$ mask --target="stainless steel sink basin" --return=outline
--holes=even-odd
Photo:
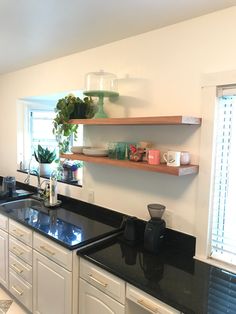
[[[1,208],[5,211],[7,212],[11,212],[13,210],[18,210],[27,208],[31,208],[39,210],[42,210],[44,207],[42,203],[42,202],[39,201],[34,199],[28,198],[27,199],[23,199],[9,202],[1,204],[0,207]]]

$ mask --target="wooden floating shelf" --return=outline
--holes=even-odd
[[[176,176],[180,176],[194,174],[198,173],[199,167],[198,165],[189,165],[177,167],[172,167],[168,166],[165,164],[155,165],[151,165],[146,162],[135,162],[127,160],[119,160],[111,159],[107,157],[97,157],[89,156],[82,154],[61,154],[60,157],[63,158],[74,160],[78,160],[93,163],[110,165],[120,167],[133,169],[146,171],[163,173],[172,175]]]
[[[97,125],[200,125],[201,123],[201,118],[194,117],[188,116],[158,116],[154,117],[141,117],[119,118],[109,118],[87,119],[72,119],[68,122],[72,124]]]

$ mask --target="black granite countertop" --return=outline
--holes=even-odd
[[[62,202],[61,206],[57,208],[51,209],[44,207],[43,204],[31,206],[23,208],[15,208],[8,210],[1,205],[2,203],[22,199],[31,194],[35,189],[31,189],[28,193],[14,194],[15,196],[0,200],[0,213],[24,225],[69,249],[73,250],[92,242],[119,231],[121,227],[123,219],[123,215],[114,211],[101,207],[67,197],[60,195],[58,196]],[[26,186],[20,183],[19,188],[25,187]],[[27,185],[26,187],[30,189]]]
[[[236,313],[236,275],[225,271],[194,259],[192,255],[176,246],[168,246],[156,255],[151,254],[145,251],[141,245],[137,245],[131,246],[127,244],[122,236],[115,239],[112,239],[96,246],[85,249],[78,250],[77,254],[94,263],[106,270],[171,306],[186,314],[209,314]]]
[[[63,206],[52,210],[42,207],[26,208],[22,210],[14,210],[7,212],[0,208],[0,213],[9,217],[59,243],[69,249],[79,248],[77,254],[103,268],[169,305],[186,314],[236,314],[236,275],[194,259],[195,245],[195,238],[169,229],[167,231],[163,248],[157,255],[146,252],[143,247],[143,234],[145,222],[138,220],[138,228],[139,232],[136,244],[127,243],[123,235],[83,248],[84,245],[102,238],[106,235],[113,234],[119,230],[123,221],[126,216],[117,212],[101,207],[93,205],[63,196],[59,196]],[[26,198],[24,191],[22,195],[16,195],[12,198],[6,200],[11,201],[15,199]],[[19,188],[27,188],[30,192],[34,192],[36,188],[19,184]]]

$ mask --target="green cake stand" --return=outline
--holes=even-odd
[[[112,91],[107,91],[93,90],[89,90],[91,91],[86,91],[85,90],[84,95],[92,97],[98,97],[98,110],[94,116],[93,118],[108,118],[107,114],[105,113],[103,108],[104,102],[104,97],[110,97],[108,98],[114,97],[118,97],[119,95],[119,93]]]

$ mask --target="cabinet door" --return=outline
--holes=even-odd
[[[8,234],[5,232],[1,230],[0,231],[0,282],[4,287],[8,288]]]
[[[100,314],[123,314],[125,313],[125,309],[124,305],[121,304],[105,294],[82,279],[80,279],[79,290],[79,314],[95,314],[93,313]]]
[[[34,314],[71,314],[72,302],[72,277],[71,273],[60,266],[46,257],[35,251],[33,253],[33,270],[34,268],[33,277],[33,302]]]

